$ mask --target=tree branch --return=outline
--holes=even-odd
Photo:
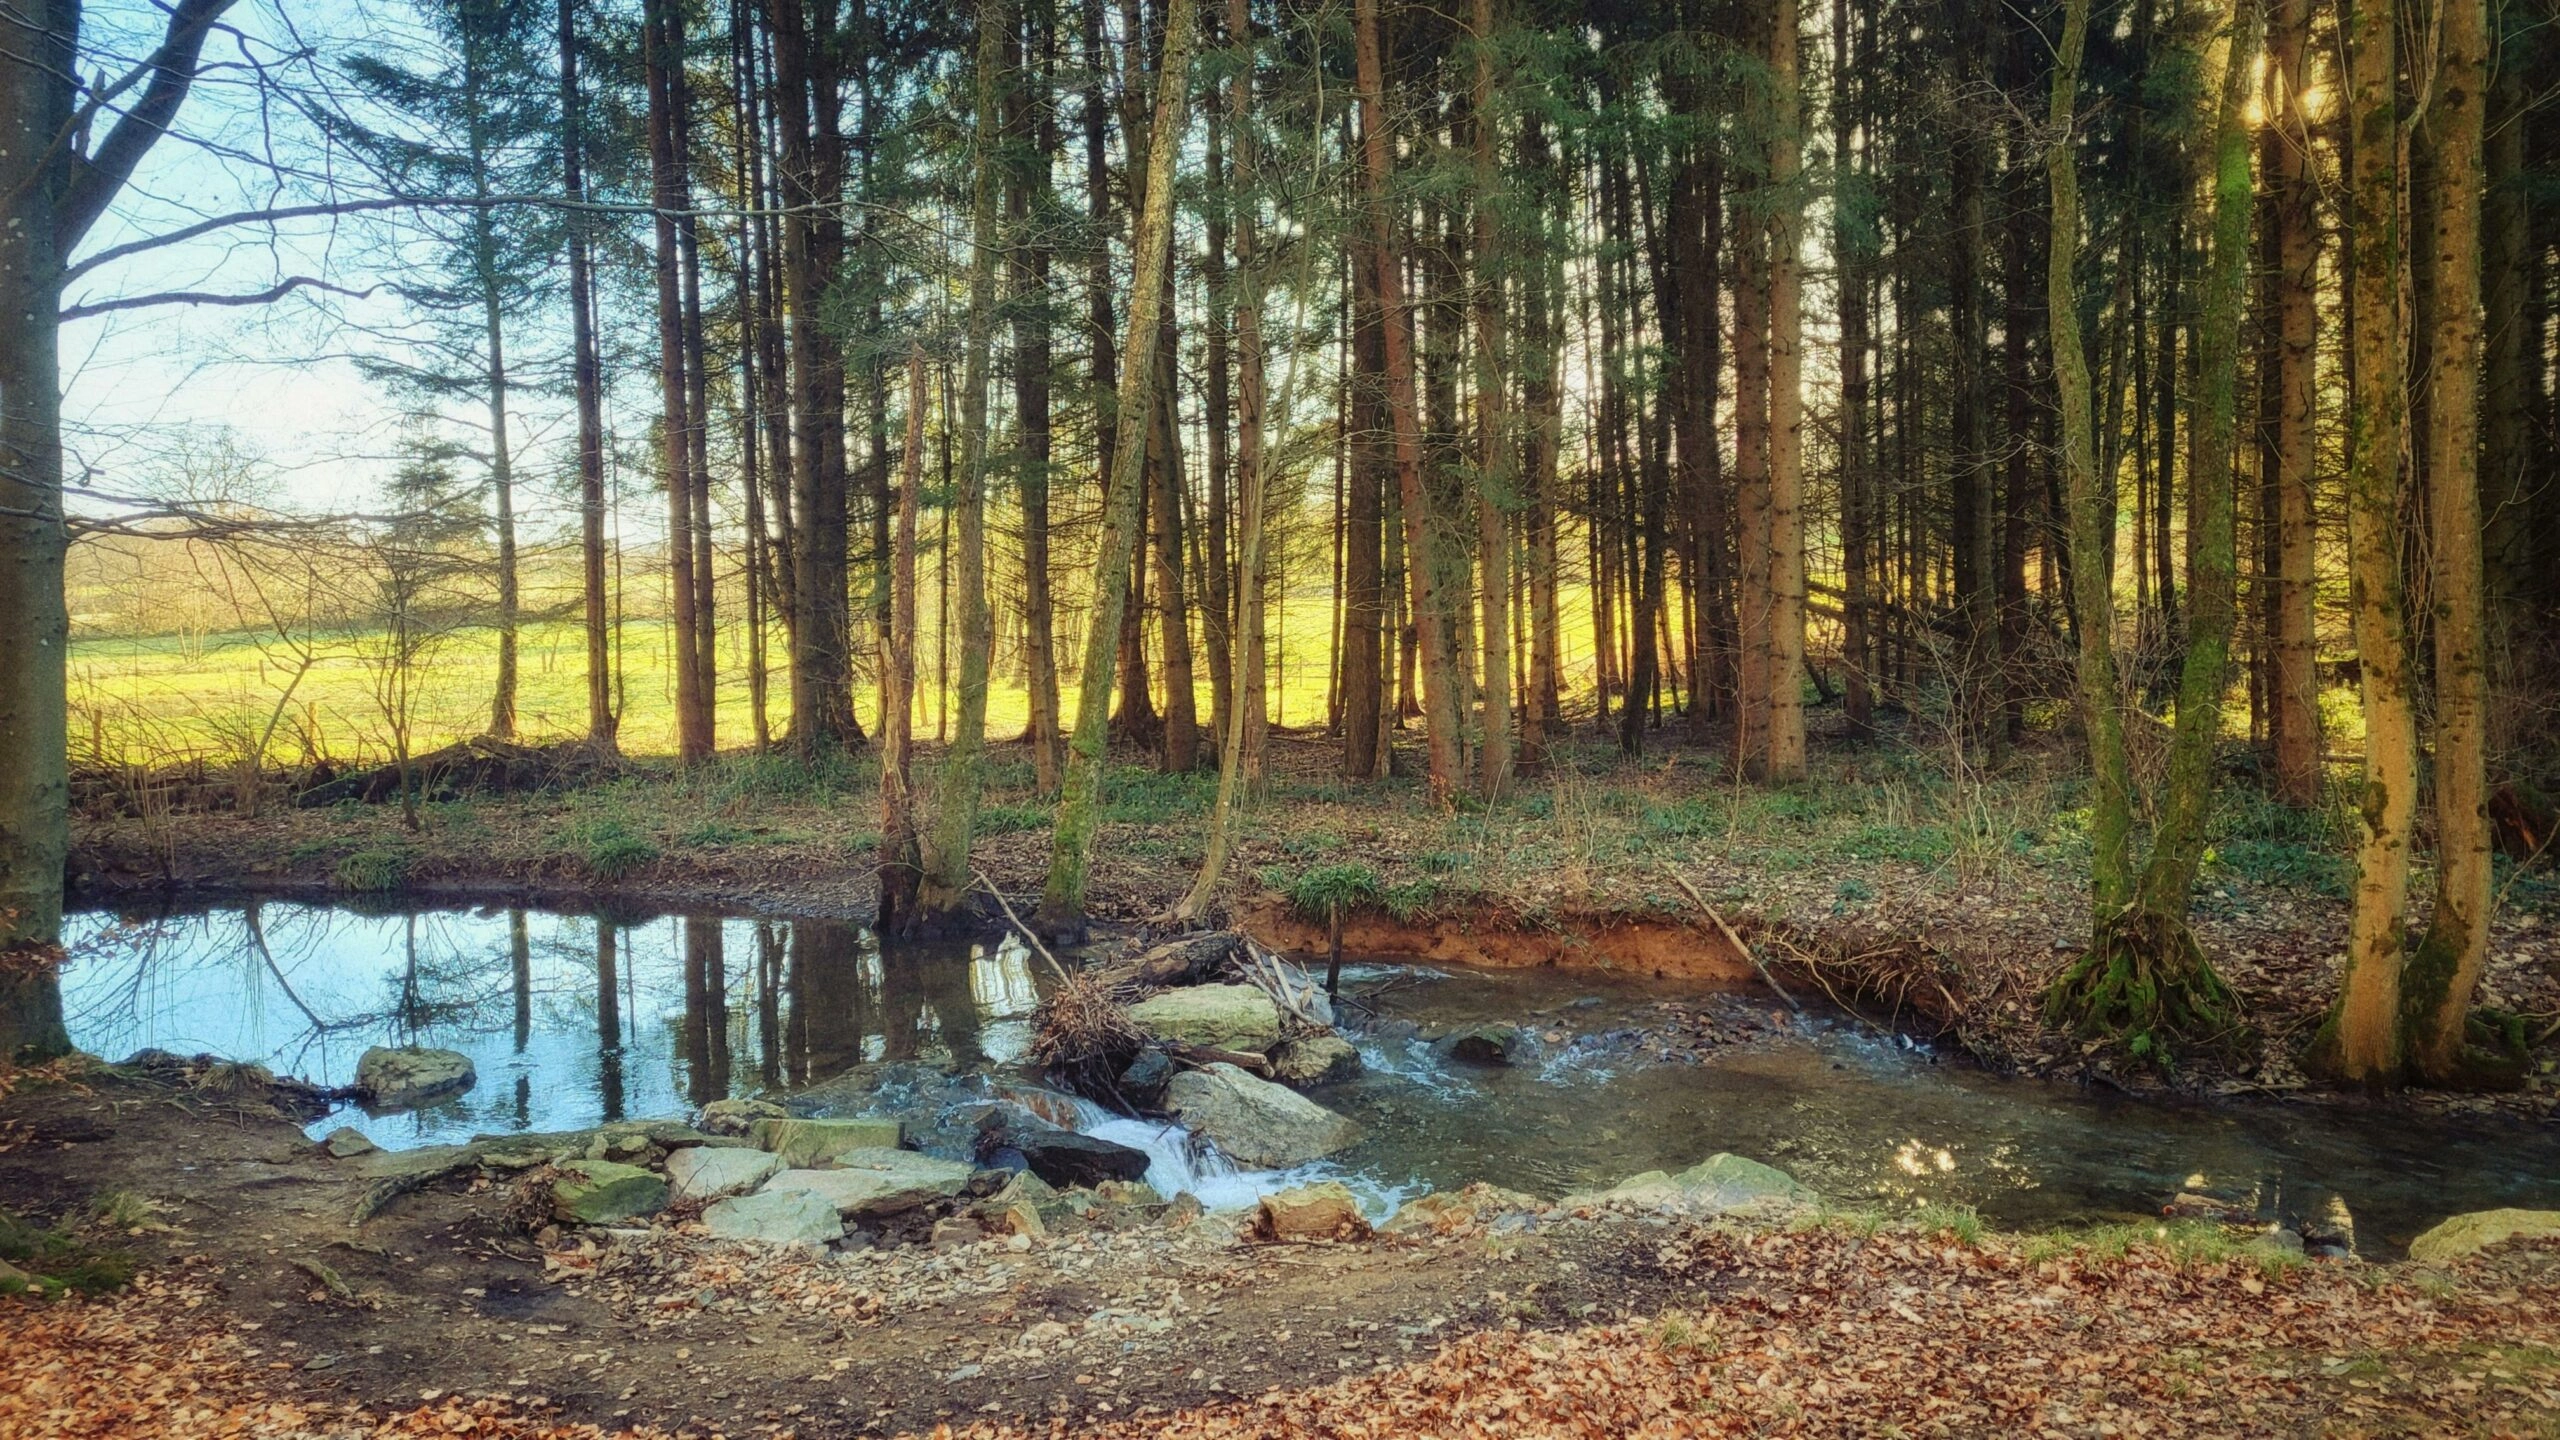
[[[67,322],[112,312],[169,304],[208,305],[231,307],[245,307],[270,303],[298,289],[312,289],[355,298],[367,298],[381,287],[375,286],[357,290],[313,277],[296,275],[286,279],[263,291],[245,294],[192,291],[160,292],[63,307],[58,314],[59,321]]]
[[[192,84],[203,43],[213,23],[234,0],[178,0],[161,44],[146,63],[151,77],[142,99],[127,112],[90,156],[72,158],[69,178],[55,211],[55,254],[68,253],[102,214],[143,157],[171,123]]]

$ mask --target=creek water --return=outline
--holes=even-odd
[[[2351,1231],[2364,1251],[2386,1255],[2444,1215],[2499,1205],[2560,1206],[2560,1137],[2547,1128],[2461,1125],[2393,1112],[2251,1102],[2171,1105],[1993,1076],[1900,1039],[1822,1018],[1776,1022],[1769,1000],[1591,972],[1355,966],[1344,985],[1367,1072],[1316,1097],[1362,1122],[1365,1138],[1328,1162],[1289,1173],[1239,1172],[1163,1123],[1082,1109],[1079,1128],[1149,1149],[1160,1190],[1190,1189],[1216,1208],[1310,1177],[1342,1178],[1381,1213],[1407,1195],[1484,1180],[1548,1197],[1731,1151],[1784,1167],[1842,1206],[1971,1205],[1996,1224],[2027,1227],[2152,1215],[2179,1192],[2208,1192],[2264,1217]],[[864,1095],[843,1082],[881,1073],[957,1074],[934,1094],[983,1095],[987,1084],[1035,1080],[1020,1068],[1045,971],[1015,943],[880,944],[858,925],[835,920],[269,903],[147,913],[84,912],[68,921],[64,1006],[75,1044],[111,1058],[148,1048],[250,1061],[324,1085],[347,1084],[371,1044],[433,1044],[470,1055],[479,1079],[467,1093],[418,1110],[372,1115],[353,1107],[312,1124],[314,1136],[348,1123],[390,1148],[682,1115],[711,1098],[781,1092]],[[1432,1037],[1483,1021],[1522,1025],[1525,1039],[1509,1065],[1457,1062]],[[1774,1037],[1659,1054],[1682,1020],[1720,1016]]]

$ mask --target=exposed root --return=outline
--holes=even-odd
[[[2215,971],[2183,917],[2166,915],[2135,906],[2098,925],[2091,947],[2057,977],[2045,995],[2047,1022],[2082,1035],[2119,1039],[2133,1057],[2168,1065],[2172,1042],[2214,1051],[2229,1048],[2244,1032],[2238,999]]]

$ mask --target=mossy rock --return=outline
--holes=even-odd
[[[608,1224],[653,1214],[667,1206],[670,1187],[661,1176],[639,1167],[601,1160],[581,1159],[562,1163],[552,1189],[554,1214],[562,1221],[590,1225]]]
[[[2509,1241],[2560,1237],[2560,1211],[2502,1208],[2458,1215],[2444,1221],[2417,1237],[2409,1247],[2409,1259],[2423,1263],[2444,1264]]]

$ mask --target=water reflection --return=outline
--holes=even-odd
[[[851,922],[484,909],[371,914],[303,905],[254,902],[236,907],[172,913],[83,913],[68,922],[71,956],[62,981],[72,1040],[86,1050],[119,1058],[142,1048],[223,1054],[328,1085],[350,1083],[357,1058],[371,1044],[431,1044],[470,1054],[481,1078],[468,1094],[419,1112],[378,1117],[339,1115],[388,1145],[436,1143],[483,1132],[573,1128],[621,1118],[675,1115],[714,1098],[821,1081],[865,1060],[920,1059],[973,1068],[1014,1062],[1022,1053],[1037,992],[1020,948],[960,942],[883,948]]]

